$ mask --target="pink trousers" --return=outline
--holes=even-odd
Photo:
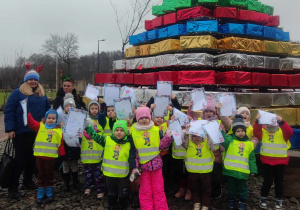
[[[147,171],[143,171],[140,177],[140,186],[139,195],[141,210],[168,210],[167,200],[165,195],[164,188],[164,182],[162,174],[162,169],[157,169],[159,170],[151,171],[152,172]]]

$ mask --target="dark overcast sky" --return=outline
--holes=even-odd
[[[69,32],[74,33],[79,36],[79,55],[89,54],[97,51],[97,39],[106,39],[106,42],[101,42],[100,49],[105,51],[118,50],[121,48],[120,42],[121,42],[118,30],[116,25],[114,12],[108,0],[0,0],[0,26],[1,30],[0,39],[0,66],[13,64],[16,58],[21,53],[21,55],[27,57],[34,53],[40,53],[43,44],[50,34],[58,34],[63,35]],[[292,40],[300,40],[299,14],[300,0],[261,0],[261,2],[271,5],[275,7],[275,15],[281,15],[281,23],[280,27],[283,27],[285,31],[290,31]],[[119,11],[125,13],[130,6],[127,0],[113,0],[118,6]],[[153,15],[149,15],[146,19],[152,19]]]

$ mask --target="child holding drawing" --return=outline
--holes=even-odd
[[[104,131],[104,136],[111,136],[112,134],[112,129],[114,124],[117,120],[116,118],[116,114],[114,106],[106,106],[106,104],[104,101],[100,106],[100,111],[98,117],[99,124],[100,124]]]

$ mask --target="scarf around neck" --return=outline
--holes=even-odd
[[[150,121],[149,125],[145,126],[140,125],[137,121],[137,124],[136,122],[134,126],[136,130],[141,131],[145,131],[150,129],[154,126],[154,122],[152,121]]]

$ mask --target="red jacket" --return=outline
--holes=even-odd
[[[35,131],[36,132],[38,132],[40,127],[40,123],[34,120],[31,114],[29,113],[28,112],[27,119],[28,123],[27,123],[29,128]],[[58,147],[59,156],[63,156],[65,155],[64,144],[63,138],[62,136],[61,143],[61,144],[59,148]],[[38,158],[45,159],[54,159],[56,158],[46,157],[38,156]]]
[[[280,157],[270,157],[261,155],[260,157],[261,161],[263,164],[274,165],[288,165],[289,160],[289,156],[288,156],[284,158]],[[283,135],[284,138],[286,142],[293,136],[293,130],[285,121],[281,121],[283,122],[278,123],[280,128],[282,129]],[[258,124],[259,123],[255,122],[253,128],[253,130],[254,136],[260,140],[262,139],[263,134],[262,130],[263,126]]]

